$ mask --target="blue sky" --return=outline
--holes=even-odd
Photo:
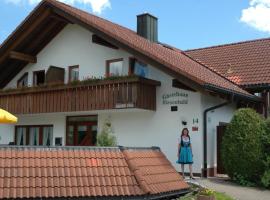
[[[269,37],[270,33],[270,0],[177,0],[61,0],[68,3],[115,22],[125,26],[134,30],[136,29],[136,15],[145,12],[149,12],[159,18],[159,40],[184,50],[187,49],[196,48],[214,45],[258,38]],[[0,44],[29,13],[34,7],[39,0],[0,0]]]

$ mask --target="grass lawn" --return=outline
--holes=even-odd
[[[215,194],[216,200],[234,200],[234,199],[230,197],[223,193],[215,192]],[[192,195],[191,194],[187,195],[184,197],[182,197],[178,200],[196,200],[196,195]]]

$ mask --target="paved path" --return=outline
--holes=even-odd
[[[238,200],[270,200],[270,190],[265,190],[256,188],[248,187],[243,187],[230,182],[224,179],[214,178],[211,178],[207,179],[196,179],[195,183],[196,182],[197,182],[201,185],[219,192],[221,192],[225,193],[234,198]]]

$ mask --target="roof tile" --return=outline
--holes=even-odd
[[[146,195],[145,190],[146,184],[150,184],[150,189],[148,192],[152,194],[163,192],[169,192],[188,189],[188,185],[183,182],[171,165],[165,162],[164,155],[157,151],[148,150],[144,151],[132,151],[129,155],[128,150],[122,151],[117,148],[100,149],[96,148],[52,148],[54,149],[39,147],[35,148],[21,147],[0,147],[0,198],[20,198],[63,197],[118,196],[129,196]],[[154,171],[160,166],[165,174],[158,173],[161,171]],[[155,165],[156,168],[152,168],[148,169],[149,162]],[[135,171],[130,170],[133,164],[139,170]],[[161,167],[166,164],[167,169]],[[9,156],[15,154],[20,156]],[[131,162],[126,161],[131,158]],[[162,162],[158,162],[159,158]],[[144,164],[140,161],[144,160]]]
[[[186,51],[185,53],[202,64],[203,62],[206,66],[239,85],[243,86],[263,84],[270,84],[270,38],[249,41],[230,44],[216,46],[198,49],[190,50]]]

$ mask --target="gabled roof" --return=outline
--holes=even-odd
[[[174,76],[181,76],[205,88],[227,94],[234,94],[245,98],[254,99],[255,97],[222,76],[198,62],[190,58],[183,52],[174,48],[168,48],[167,46],[151,42],[137,34],[133,31],[129,29],[83,11],[54,0],[43,0],[32,13],[3,44],[0,49],[0,53],[12,50],[13,49],[7,47],[12,45],[5,45],[17,40],[16,37],[19,37],[19,33],[21,29],[29,30],[32,26],[28,23],[31,21],[32,23],[37,20],[41,20],[40,24],[45,23],[49,24],[50,21],[42,22],[41,17],[45,20],[51,17],[40,14],[49,11],[49,15],[54,15],[54,19],[58,19],[54,23],[63,23],[57,30],[50,34],[53,36],[59,32],[67,23],[76,23],[91,31],[104,39],[117,46],[144,60],[156,67]],[[9,59],[5,59],[0,55],[0,71],[10,65],[14,65],[13,71],[11,67],[10,68],[9,74],[0,76],[0,86],[6,84],[25,64],[21,64],[19,67]],[[44,46],[46,42],[44,42],[33,50],[28,50],[27,42],[23,45],[20,46],[22,52],[36,55]],[[33,40],[33,36],[30,37],[32,33],[29,31],[29,42]],[[5,64],[1,63],[1,56],[3,61],[5,61]],[[31,16],[36,15],[34,18]],[[51,27],[53,31],[55,29]],[[65,19],[61,21],[60,19]]]
[[[260,39],[229,44],[222,45],[198,49],[190,50],[185,51],[185,53],[197,61],[208,66],[212,70],[213,70],[237,84],[247,88],[251,86],[255,86],[268,85],[270,84],[270,38],[266,38],[264,39]]]
[[[50,148],[44,147],[16,147],[6,146],[0,148],[0,199],[24,199],[29,198],[33,199],[48,198],[76,198],[111,199],[132,199],[155,198],[157,199],[182,194],[187,192],[189,187],[158,148],[143,148],[137,149],[133,148],[109,148],[87,147],[54,147]]]

